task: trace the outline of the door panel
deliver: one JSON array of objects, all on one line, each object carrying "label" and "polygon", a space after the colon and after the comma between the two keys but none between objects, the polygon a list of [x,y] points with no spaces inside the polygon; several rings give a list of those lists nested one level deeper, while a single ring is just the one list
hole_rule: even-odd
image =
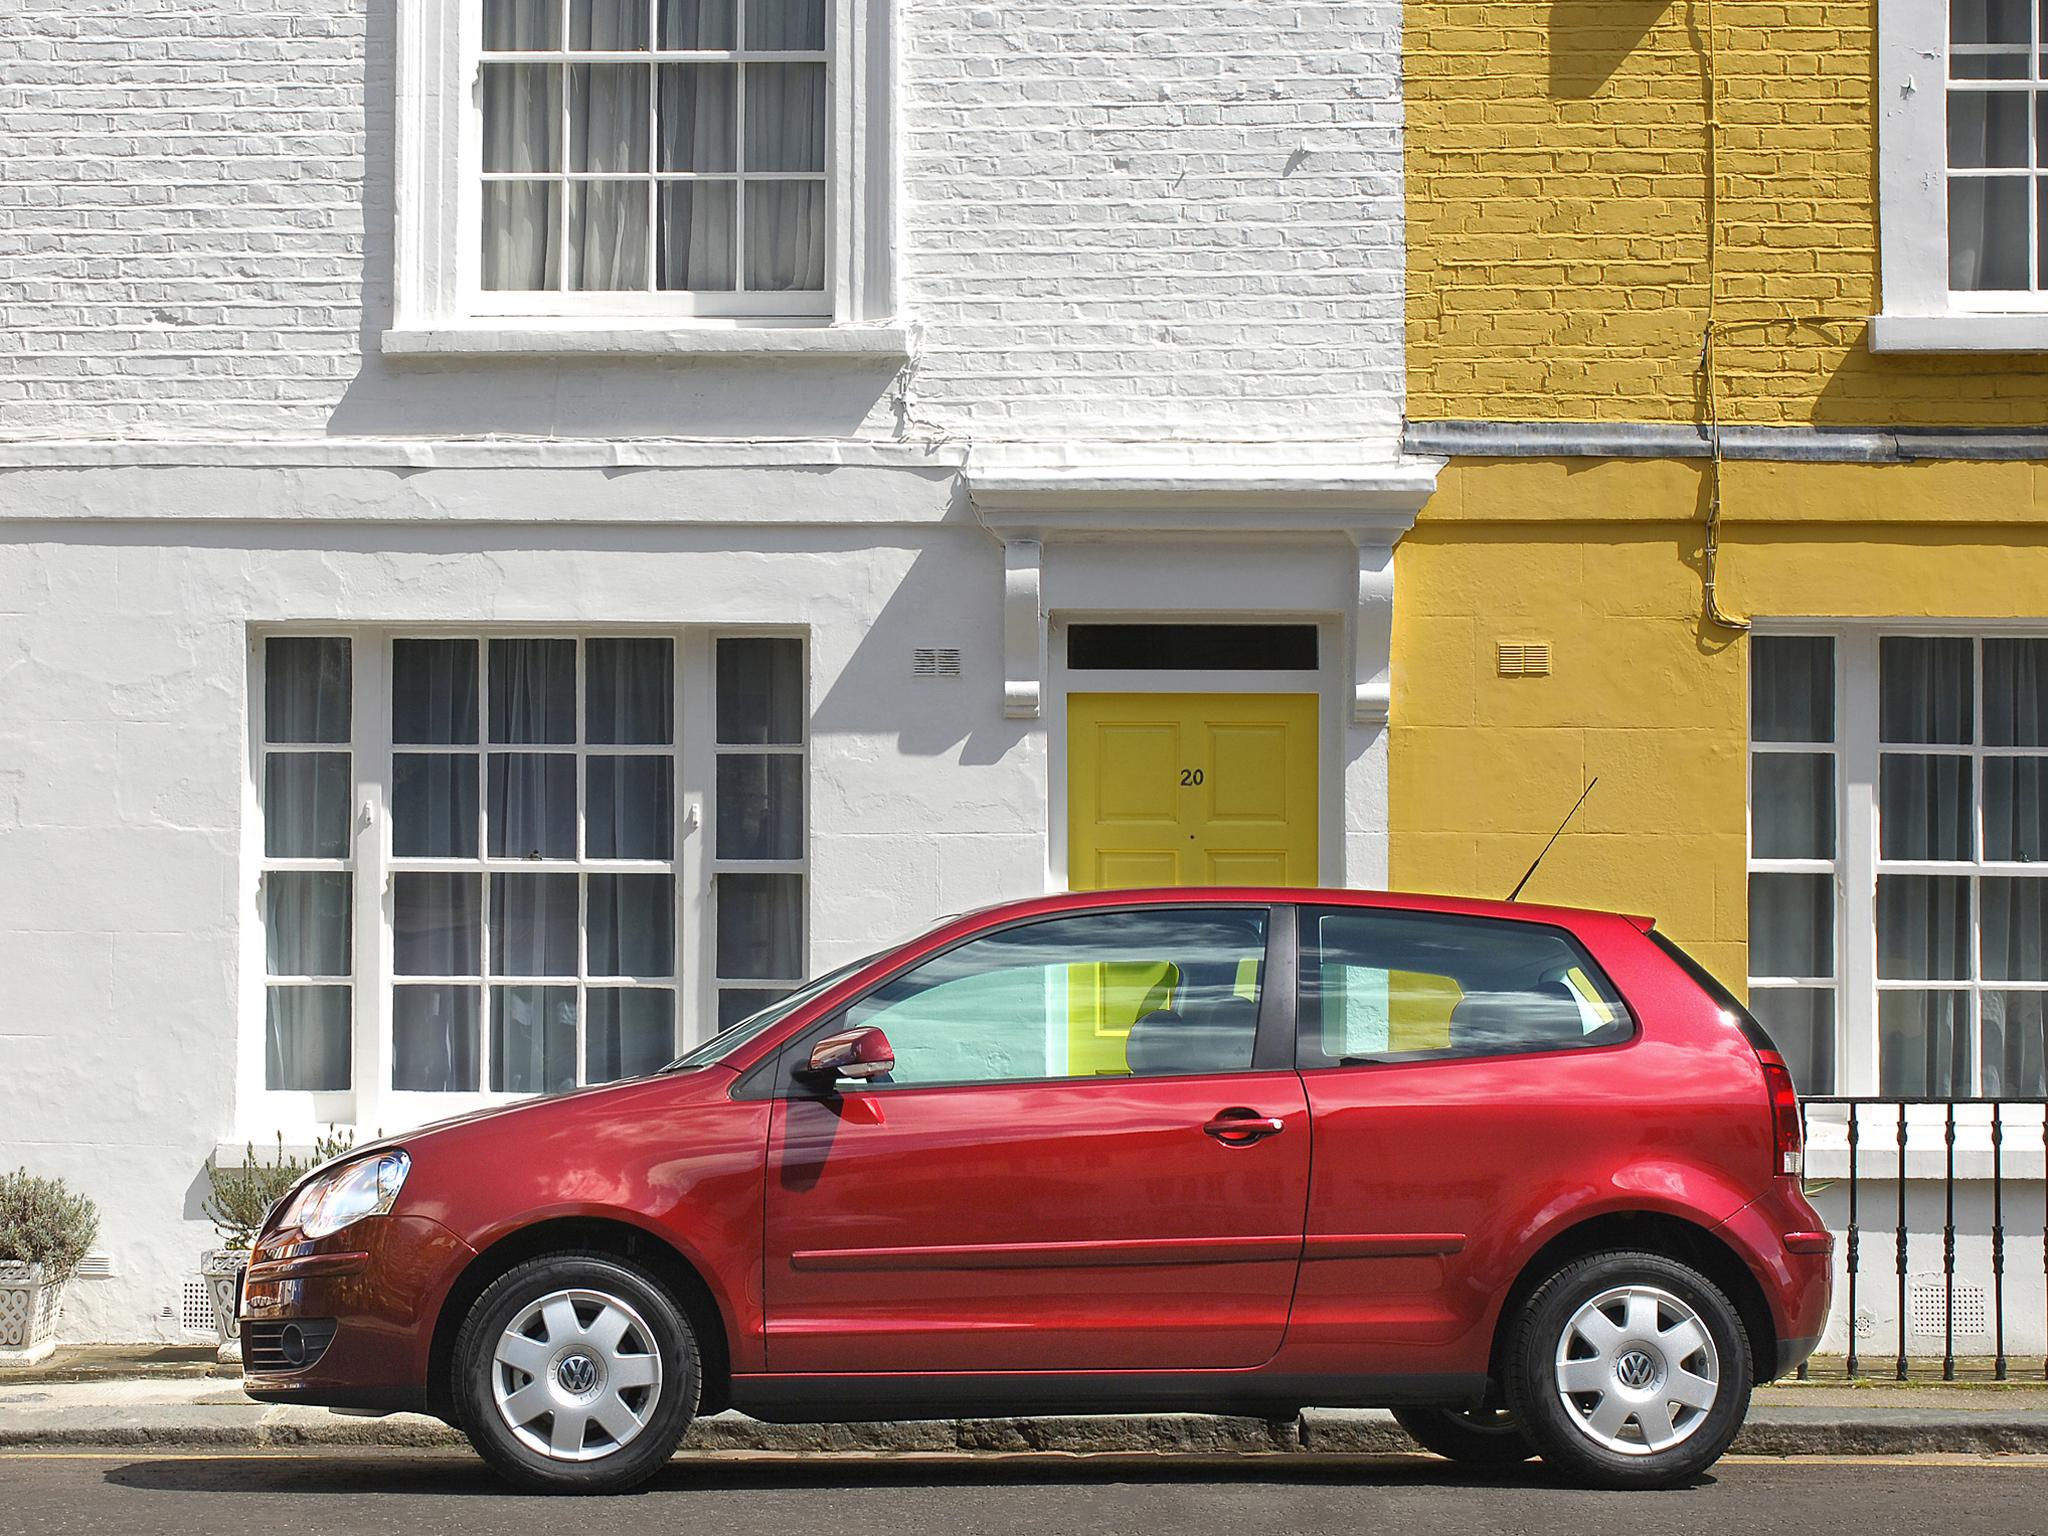
[{"label": "door panel", "polygon": [[1077,890],[1187,884],[1313,885],[1317,881],[1319,836],[1318,699],[1314,694],[1076,694],[1069,695],[1069,884]]},{"label": "door panel", "polygon": [[[1309,1128],[1302,1080],[1290,1071],[1179,1078],[1078,1078],[1070,1081],[871,1091],[777,1101],[771,1126],[766,1245],[767,1361],[772,1372],[875,1372],[1235,1368],[1261,1364],[1280,1347],[1296,1275],[1309,1178]],[[1243,1107],[1283,1120],[1284,1131],[1250,1145],[1227,1145],[1202,1129],[1221,1110]]]}]

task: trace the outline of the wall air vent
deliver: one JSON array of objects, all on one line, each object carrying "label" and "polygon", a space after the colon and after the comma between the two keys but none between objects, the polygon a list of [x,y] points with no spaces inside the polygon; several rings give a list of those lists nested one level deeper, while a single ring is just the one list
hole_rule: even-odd
[{"label": "wall air vent", "polygon": [[101,1279],[114,1277],[118,1273],[112,1255],[99,1252],[87,1253],[77,1269],[77,1277],[81,1279]]},{"label": "wall air vent", "polygon": [[1546,642],[1502,642],[1497,643],[1497,674],[1504,678],[1539,677],[1550,675],[1552,668],[1551,648]]},{"label": "wall air vent", "polygon": [[920,647],[914,649],[912,675],[921,679],[958,678],[962,675],[961,650],[953,647]]}]

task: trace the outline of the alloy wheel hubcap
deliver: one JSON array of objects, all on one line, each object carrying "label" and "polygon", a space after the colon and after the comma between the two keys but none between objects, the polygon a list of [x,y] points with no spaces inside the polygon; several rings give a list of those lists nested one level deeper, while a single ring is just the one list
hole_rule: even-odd
[{"label": "alloy wheel hubcap", "polygon": [[1590,1440],[1611,1452],[1643,1457],[1672,1449],[1699,1431],[1719,1396],[1719,1360],[1711,1335],[1697,1310],[1668,1291],[1653,1285],[1615,1287],[1588,1300],[1572,1315],[1561,1336],[1555,1358],[1557,1390],[1571,1424]]},{"label": "alloy wheel hubcap", "polygon": [[653,1416],[662,1392],[662,1362],[654,1335],[640,1314],[624,1299],[594,1290],[568,1288],[542,1297],[526,1306],[504,1330],[494,1350],[491,1373],[494,1404],[504,1424],[527,1449],[553,1460],[588,1463],[612,1455],[637,1439]]}]

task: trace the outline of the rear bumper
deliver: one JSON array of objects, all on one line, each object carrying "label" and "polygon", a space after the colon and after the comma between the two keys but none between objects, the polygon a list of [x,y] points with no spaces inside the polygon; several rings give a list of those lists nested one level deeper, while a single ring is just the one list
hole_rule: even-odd
[{"label": "rear bumper", "polygon": [[1803,1198],[1775,1191],[1745,1206],[1719,1228],[1720,1234],[1743,1256],[1762,1289],[1771,1314],[1775,1343],[1772,1355],[1772,1379],[1789,1374],[1812,1354],[1824,1332],[1833,1296],[1833,1242]]},{"label": "rear bumper", "polygon": [[423,1216],[372,1217],[327,1239],[308,1243],[293,1233],[273,1235],[254,1254],[241,1291],[240,1316],[245,1333],[267,1335],[277,1330],[265,1326],[301,1319],[333,1324],[332,1338],[309,1364],[293,1369],[268,1349],[245,1359],[244,1391],[257,1400],[376,1410],[421,1410],[427,1406],[427,1375],[432,1332],[440,1303],[475,1251],[439,1223]]}]

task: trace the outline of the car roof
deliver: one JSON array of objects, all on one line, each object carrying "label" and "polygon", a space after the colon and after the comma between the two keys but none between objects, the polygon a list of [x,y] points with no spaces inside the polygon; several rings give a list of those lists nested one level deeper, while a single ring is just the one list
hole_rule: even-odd
[{"label": "car roof", "polygon": [[1654,926],[1654,918],[1587,908],[1545,905],[1456,895],[1334,888],[1194,886],[1104,890],[1043,895],[990,905],[949,920],[945,926],[963,925],[977,928],[1016,918],[1131,905],[1237,903],[1364,907],[1498,918],[1568,927],[1620,921],[1646,933]]}]

